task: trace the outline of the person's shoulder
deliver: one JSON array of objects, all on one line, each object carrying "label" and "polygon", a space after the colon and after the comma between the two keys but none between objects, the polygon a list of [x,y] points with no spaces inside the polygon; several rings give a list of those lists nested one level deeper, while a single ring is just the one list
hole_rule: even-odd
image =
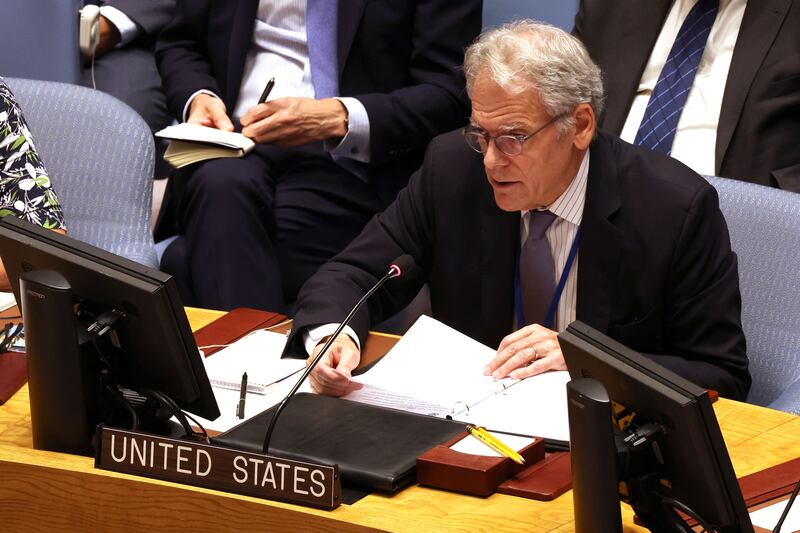
[{"label": "person's shoulder", "polygon": [[483,170],[482,156],[467,145],[462,133],[462,129],[457,129],[434,137],[429,144],[425,158],[425,163],[429,168],[434,167],[440,170],[446,170],[450,172],[462,172],[468,169]]},{"label": "person's shoulder", "polygon": [[673,202],[684,205],[693,201],[699,193],[715,191],[707,180],[679,160],[643,147],[630,144],[616,136],[605,132],[599,132],[597,141],[607,153],[611,153],[617,172],[617,178],[621,187],[630,189],[641,201],[649,199],[663,204]]}]

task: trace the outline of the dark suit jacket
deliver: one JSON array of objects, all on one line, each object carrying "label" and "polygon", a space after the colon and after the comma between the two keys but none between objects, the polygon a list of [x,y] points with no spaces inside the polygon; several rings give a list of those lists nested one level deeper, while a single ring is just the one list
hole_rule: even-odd
[{"label": "dark suit jacket", "polygon": [[[357,97],[366,108],[370,120],[371,178],[380,175],[378,193],[387,203],[407,181],[409,175],[418,168],[428,143],[435,135],[462,126],[470,113],[460,69],[464,49],[480,31],[481,0],[412,0],[399,2],[384,0],[343,0],[339,2],[338,29],[338,51],[341,95]],[[207,89],[221,96],[229,110],[233,109],[240,89],[247,52],[251,42],[259,0],[183,0],[178,2],[178,16],[162,33],[157,46],[157,59],[172,112],[178,117],[190,96],[199,89]]]},{"label": "dark suit jacket", "polygon": [[[578,260],[577,318],[704,387],[712,388],[731,398],[744,399],[750,384],[741,322],[737,264],[714,188],[680,162],[626,143],[601,131],[592,146]],[[513,283],[516,251],[519,244],[520,212],[503,212],[496,205],[479,154],[470,151],[457,131],[434,139],[422,167],[386,212],[376,216],[344,251],[324,266],[304,285],[297,299],[295,333],[304,327],[341,321],[351,306],[383,274],[396,256],[409,253],[419,265],[419,272],[404,280],[390,281],[355,318],[352,325],[363,342],[369,327],[396,312],[411,300],[424,281],[429,283],[433,316],[491,347],[511,331],[513,320]],[[296,347],[297,334],[290,339],[291,350]]]},{"label": "dark suit jacket", "polygon": [[[715,171],[719,175],[800,192],[800,150],[797,145],[800,134],[800,40],[797,35],[800,27],[800,0],[763,0],[748,2],[735,47],[724,93],[715,149]],[[672,2],[668,0],[582,0],[573,31],[584,42],[592,57],[603,70],[607,97],[606,111],[601,122],[601,127],[616,134],[621,132],[642,74]]]}]

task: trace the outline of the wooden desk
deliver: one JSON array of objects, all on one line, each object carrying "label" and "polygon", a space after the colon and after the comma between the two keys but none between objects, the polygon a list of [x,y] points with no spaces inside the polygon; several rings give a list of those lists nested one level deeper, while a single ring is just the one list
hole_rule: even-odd
[{"label": "wooden desk", "polygon": [[[32,449],[27,385],[0,408],[0,531],[123,531],[189,530],[195,532],[242,531],[484,531],[493,533],[519,531],[572,531],[572,494],[568,492],[552,502],[540,502],[502,495],[482,499],[414,486],[392,496],[373,494],[351,506],[343,505],[333,513],[93,469],[93,459]],[[721,399],[714,405],[737,475],[742,476],[800,456],[800,417],[742,403]],[[193,327],[198,328],[218,317],[220,313],[188,309],[187,313]],[[625,532],[646,531],[632,524],[632,511],[623,505]]]}]

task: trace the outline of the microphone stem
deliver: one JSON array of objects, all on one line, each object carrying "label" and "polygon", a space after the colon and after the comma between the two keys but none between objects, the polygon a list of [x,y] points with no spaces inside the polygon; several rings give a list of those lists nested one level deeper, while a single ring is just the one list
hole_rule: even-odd
[{"label": "microphone stem", "polygon": [[262,452],[269,455],[269,446],[274,428],[278,418],[284,409],[288,402],[294,395],[305,380],[331,346],[334,341],[367,299],[390,279],[397,276],[400,273],[392,268],[360,299],[326,342],[323,347],[312,361],[306,368],[291,390],[278,406],[273,415],[268,426],[263,445]]}]

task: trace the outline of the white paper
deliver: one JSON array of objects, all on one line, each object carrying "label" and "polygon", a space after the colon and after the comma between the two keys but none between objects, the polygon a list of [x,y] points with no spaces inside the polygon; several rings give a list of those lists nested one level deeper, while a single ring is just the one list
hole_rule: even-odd
[{"label": "white paper", "polygon": [[[753,525],[772,531],[776,525],[782,514],[789,499],[787,499],[750,513],[750,517]],[[800,531],[800,496],[795,501],[790,511],[781,528],[781,532],[787,533]]]},{"label": "white paper", "polygon": [[569,442],[569,430],[566,393],[566,384],[570,379],[567,371],[553,371],[528,378],[508,388],[497,396],[473,406],[470,410],[453,417],[457,420],[483,426],[491,430],[516,433]]},{"label": "white paper", "polygon": [[498,381],[483,375],[483,368],[496,355],[494,350],[427,316],[421,316],[388,354],[371,369],[354,380],[364,384],[363,388],[346,395],[347,399],[441,417],[449,416],[457,420],[468,422],[493,430],[568,441],[568,425],[565,383],[569,380],[568,372],[550,372],[521,381],[510,379]]},{"label": "white paper", "polygon": [[[290,378],[269,388],[267,394],[246,394],[245,416],[241,419],[236,416],[239,399],[239,391],[215,387],[211,387],[221,414],[218,418],[212,421],[195,416],[205,429],[224,432],[244,422],[277,404],[287,395],[296,382],[296,379]],[[297,392],[312,392],[309,383],[306,379]]]},{"label": "white paper", "polygon": [[0,292],[0,312],[4,311],[16,305],[16,302],[13,293],[9,292]]},{"label": "white paper", "polygon": [[[428,403],[448,407],[451,413],[457,413],[502,389],[503,383],[512,384],[515,380],[508,379],[498,382],[483,374],[483,368],[494,356],[496,350],[487,347],[434,319],[423,315],[417,321],[380,362],[363,375],[356,377],[355,381],[376,387],[405,396],[424,398]],[[359,391],[346,399],[361,401]]]},{"label": "white paper", "polygon": [[248,373],[248,393],[266,394],[272,384],[283,379],[293,381],[289,376],[295,374],[299,377],[298,371],[305,368],[305,360],[292,358],[280,358],[286,343],[286,335],[264,330],[258,330],[204,359],[206,371],[213,387],[232,389],[238,394],[243,373]]},{"label": "white paper", "polygon": [[[466,454],[498,457],[503,456],[471,434],[467,436],[451,446],[451,450]],[[515,451],[519,452],[527,446],[533,443],[535,439],[529,437],[525,437],[490,431],[489,433],[495,437],[500,441]]]}]

